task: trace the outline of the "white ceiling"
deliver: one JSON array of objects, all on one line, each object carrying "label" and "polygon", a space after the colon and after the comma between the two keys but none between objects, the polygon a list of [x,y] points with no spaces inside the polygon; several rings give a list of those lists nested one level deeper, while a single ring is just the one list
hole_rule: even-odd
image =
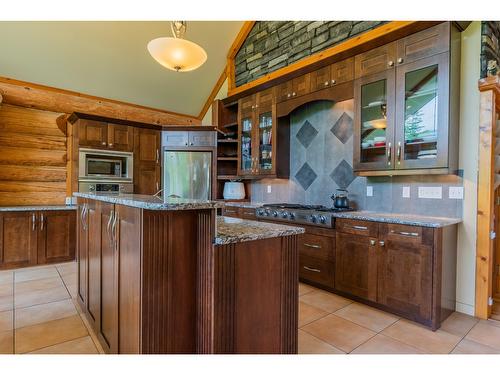
[{"label": "white ceiling", "polygon": [[165,69],[150,56],[146,47],[149,40],[162,36],[171,36],[169,21],[159,22],[85,22],[0,22],[0,75],[11,78],[79,92],[197,116],[225,66],[227,53],[243,23],[239,21],[189,21],[185,37],[201,45],[208,53],[208,60],[200,69],[191,72],[179,73]]}]

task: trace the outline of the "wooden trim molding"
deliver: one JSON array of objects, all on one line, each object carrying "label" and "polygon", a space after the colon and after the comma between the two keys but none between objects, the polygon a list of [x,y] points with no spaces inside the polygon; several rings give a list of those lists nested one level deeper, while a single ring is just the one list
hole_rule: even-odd
[{"label": "wooden trim molding", "polygon": [[218,93],[227,77],[227,66],[225,66],[215,85],[212,90],[203,107],[197,118],[201,121],[203,119]]},{"label": "wooden trim molding", "polygon": [[227,59],[228,63],[227,64],[228,90],[230,91],[236,88],[235,83],[235,79],[234,60],[237,54],[253,27],[256,21],[245,21],[228,52]]},{"label": "wooden trim molding", "polygon": [[392,21],[365,32],[336,45],[302,59],[294,63],[272,72],[255,80],[238,87],[235,86],[234,63],[234,59],[239,49],[243,43],[251,28],[247,29],[248,25],[244,26],[238,36],[242,39],[236,39],[228,54],[228,98],[254,89],[278,80],[283,77],[291,75],[295,72],[301,71],[309,67],[319,67],[323,61],[330,63],[347,58],[364,51],[389,42],[440,23],[436,21]]},{"label": "wooden trim molding", "polygon": [[495,159],[496,117],[500,107],[500,79],[498,76],[479,80],[480,99],[479,142],[478,175],[477,231],[476,252],[475,311],[475,316],[482,319],[487,319],[491,313],[491,306],[489,306],[489,299],[492,295],[493,263],[493,240],[490,235],[494,229],[494,201],[495,179]]},{"label": "wooden trim molding", "polygon": [[4,77],[0,77],[0,96],[3,96],[4,102],[9,104],[49,111],[67,113],[80,112],[100,116],[152,124],[163,125],[198,125],[202,123],[197,117],[139,105],[94,96],[62,89],[21,81]]}]

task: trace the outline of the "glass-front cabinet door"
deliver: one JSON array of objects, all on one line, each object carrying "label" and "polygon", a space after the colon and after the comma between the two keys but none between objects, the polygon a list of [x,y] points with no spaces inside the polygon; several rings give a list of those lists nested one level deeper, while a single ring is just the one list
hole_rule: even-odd
[{"label": "glass-front cabinet door", "polygon": [[448,166],[448,105],[449,101],[448,54],[446,53],[399,66],[396,75],[396,126],[395,149],[396,153],[395,168],[400,169],[425,168],[442,168]]},{"label": "glass-front cabinet door", "polygon": [[393,143],[394,133],[394,69],[358,79],[355,84],[355,103],[357,103],[355,116],[354,159],[354,169],[359,171],[368,170],[381,170],[394,168],[394,147]]},{"label": "glass-front cabinet door", "polygon": [[241,174],[249,174],[253,173],[254,169],[254,161],[252,153],[253,141],[252,143],[253,133],[253,117],[251,113],[247,116],[242,118],[240,124],[241,124],[240,135],[240,149],[239,172]]},{"label": "glass-front cabinet door", "polygon": [[274,171],[273,154],[273,150],[274,126],[273,115],[271,110],[259,114],[258,142],[258,168],[260,173],[265,174],[272,174]]}]

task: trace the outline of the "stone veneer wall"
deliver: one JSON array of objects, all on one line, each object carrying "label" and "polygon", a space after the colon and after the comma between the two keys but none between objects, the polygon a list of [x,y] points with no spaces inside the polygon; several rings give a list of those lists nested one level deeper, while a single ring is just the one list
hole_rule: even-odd
[{"label": "stone veneer wall", "polygon": [[237,54],[235,58],[235,81],[237,86],[247,83],[317,52],[321,51],[332,46],[385,23],[385,21],[257,21]]},{"label": "stone veneer wall", "polygon": [[[331,195],[338,188],[347,188],[351,202],[355,208],[374,211],[454,217],[462,217],[462,200],[448,199],[448,190],[450,186],[463,186],[462,178],[453,175],[445,176],[401,176],[368,178],[355,176],[352,169],[353,159],[353,99],[337,103],[323,101],[310,103],[292,112],[290,120],[290,179],[265,179],[252,182],[252,201],[266,203],[288,202],[292,203],[332,205]],[[418,199],[418,186],[441,186],[443,199]],[[410,186],[410,198],[402,198],[403,186]],[[373,186],[373,196],[366,197],[366,186]],[[271,185],[271,194],[266,188]]]},{"label": "stone veneer wall", "polygon": [[500,21],[483,21],[481,25],[481,78],[487,77],[488,61],[493,60],[497,62],[497,72],[500,72],[500,46],[499,42],[500,38]]}]

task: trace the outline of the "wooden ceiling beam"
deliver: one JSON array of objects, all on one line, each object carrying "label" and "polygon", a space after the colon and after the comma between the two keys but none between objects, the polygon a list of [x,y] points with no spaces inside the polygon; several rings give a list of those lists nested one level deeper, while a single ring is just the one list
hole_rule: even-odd
[{"label": "wooden ceiling beam", "polygon": [[197,117],[148,107],[85,94],[17,80],[4,77],[0,77],[0,93],[3,97],[4,103],[25,107],[70,114],[74,112],[80,112],[93,115],[159,125],[199,125],[201,121]]}]

